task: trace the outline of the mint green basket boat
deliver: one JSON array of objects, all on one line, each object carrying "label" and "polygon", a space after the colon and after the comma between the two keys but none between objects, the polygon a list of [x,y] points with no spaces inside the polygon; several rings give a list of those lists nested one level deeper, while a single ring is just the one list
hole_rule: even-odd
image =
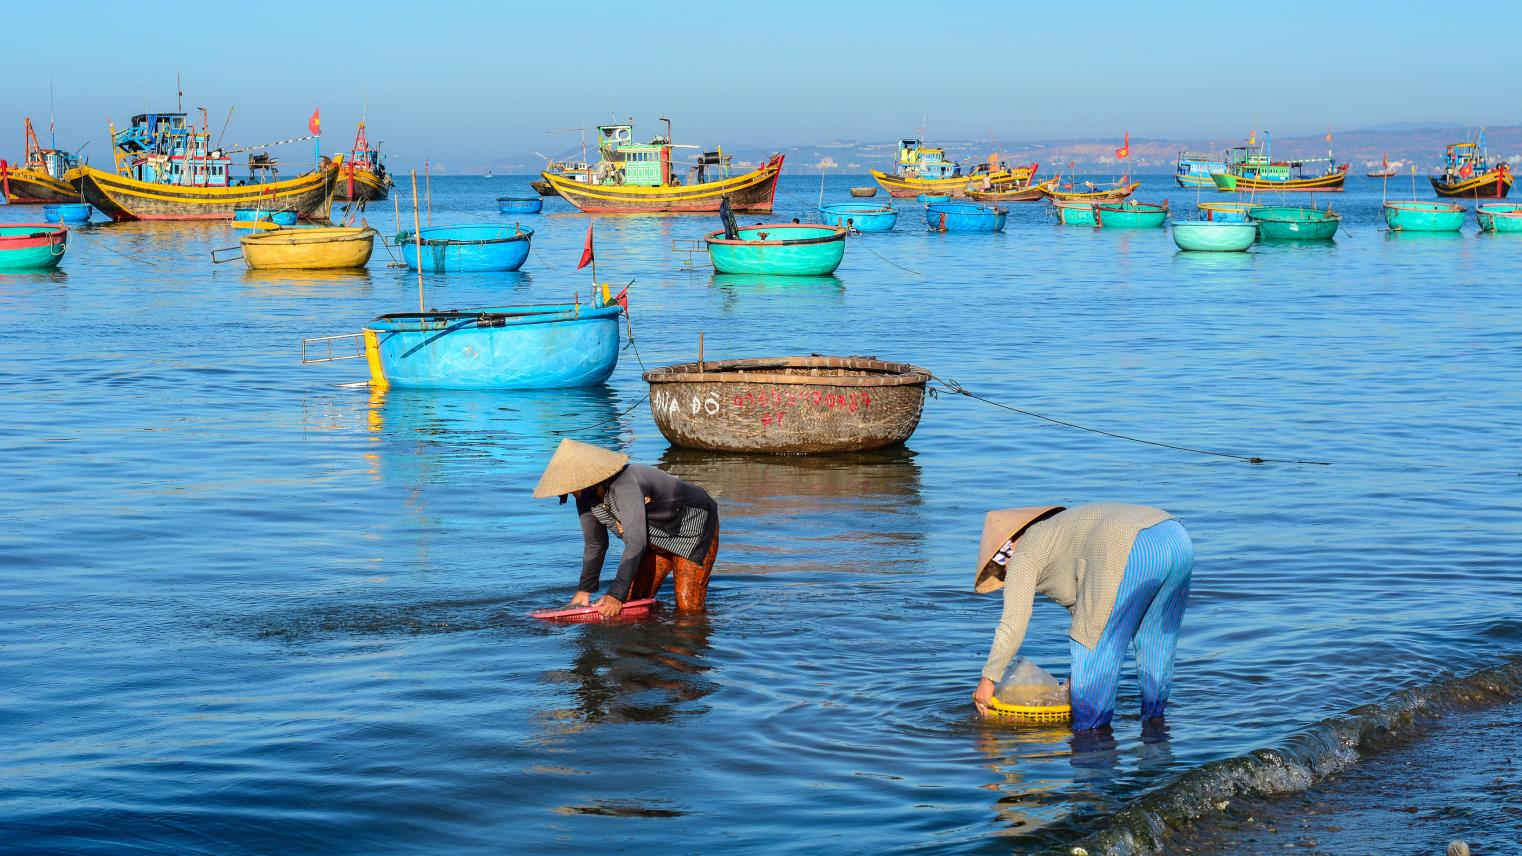
[{"label": "mint green basket boat", "polygon": [[1383,208],[1386,222],[1390,231],[1403,232],[1458,232],[1462,227],[1468,211],[1458,204],[1440,201],[1406,200],[1385,202]]}]

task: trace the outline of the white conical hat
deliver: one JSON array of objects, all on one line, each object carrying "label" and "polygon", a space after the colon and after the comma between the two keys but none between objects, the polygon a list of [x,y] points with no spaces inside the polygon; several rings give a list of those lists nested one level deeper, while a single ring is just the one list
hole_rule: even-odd
[{"label": "white conical hat", "polygon": [[535,498],[559,496],[595,485],[618,473],[629,461],[628,455],[569,439],[563,439],[544,471],[533,493]]}]

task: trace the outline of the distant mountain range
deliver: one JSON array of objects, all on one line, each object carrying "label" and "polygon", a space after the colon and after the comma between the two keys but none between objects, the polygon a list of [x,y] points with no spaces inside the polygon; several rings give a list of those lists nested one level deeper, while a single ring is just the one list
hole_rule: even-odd
[{"label": "distant mountain range", "polygon": [[[1015,163],[1040,162],[1043,175],[1065,169],[1071,162],[1073,171],[1083,173],[1115,173],[1127,171],[1139,174],[1172,173],[1180,151],[1219,152],[1230,146],[1243,144],[1246,139],[1226,140],[1144,138],[1132,136],[1129,157],[1123,164],[1114,158],[1120,139],[1074,139],[1004,144],[1001,154],[1005,161]],[[1401,169],[1415,163],[1419,174],[1436,171],[1446,145],[1471,139],[1477,129],[1442,123],[1395,122],[1358,130],[1333,132],[1332,153],[1337,161],[1351,163],[1355,172],[1378,166],[1384,156]],[[827,143],[783,147],[786,174],[864,174],[870,169],[888,169],[896,158],[897,140],[866,142],[845,140]],[[1522,165],[1522,124],[1485,128],[1491,158]],[[1326,157],[1329,146],[1323,135],[1271,138],[1273,156],[1277,159]],[[544,159],[533,154],[497,158],[468,169],[465,173],[530,174],[543,168]],[[929,144],[943,146],[949,157],[960,160],[966,167],[987,158],[994,148],[988,141],[928,140]],[[725,149],[740,167],[758,164],[778,148],[742,147]],[[556,154],[564,159],[579,156],[579,147]]]}]

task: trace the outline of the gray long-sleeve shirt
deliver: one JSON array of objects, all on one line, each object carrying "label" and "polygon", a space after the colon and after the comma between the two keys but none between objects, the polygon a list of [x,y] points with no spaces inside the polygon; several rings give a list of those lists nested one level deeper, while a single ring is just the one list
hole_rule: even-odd
[{"label": "gray long-sleeve shirt", "polygon": [[[684,558],[700,564],[705,560],[718,526],[717,504],[705,490],[652,467],[630,463],[610,481],[604,502],[616,520],[624,546],[615,580],[609,585],[607,594],[626,601],[629,589],[650,544],[652,529],[663,541],[682,544]],[[600,503],[587,491],[575,501],[584,538],[583,566],[579,590],[594,593],[600,586],[601,571],[609,543],[608,528],[593,510]],[[707,514],[700,535],[694,538],[679,538],[683,522],[694,508]]]},{"label": "gray long-sleeve shirt", "polygon": [[1043,593],[1073,614],[1069,637],[1091,649],[1096,645],[1110,617],[1135,537],[1142,530],[1173,517],[1159,508],[1119,503],[1102,503],[1068,509],[1030,527],[1017,542],[1006,566],[1003,611],[982,675],[997,683],[1023,642],[1036,593]]}]

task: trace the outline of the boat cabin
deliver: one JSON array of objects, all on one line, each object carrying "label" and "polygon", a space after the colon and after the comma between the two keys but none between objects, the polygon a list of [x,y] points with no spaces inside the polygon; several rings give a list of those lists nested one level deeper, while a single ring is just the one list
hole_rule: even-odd
[{"label": "boat cabin", "polygon": [[206,187],[225,187],[230,185],[230,159],[221,149],[211,149],[209,131],[204,127],[199,131],[186,122],[186,113],[149,113],[133,116],[131,127],[112,133],[119,173],[141,181],[161,184]]},{"label": "boat cabin", "polygon": [[959,163],[946,161],[944,149],[937,147],[925,147],[919,139],[901,139],[898,144],[899,151],[896,174],[902,178],[939,179],[953,178],[961,176],[961,168]]},{"label": "boat cabin", "polygon": [[[1443,180],[1448,183],[1454,183],[1473,175],[1482,175],[1490,171],[1487,150],[1476,141],[1447,145],[1443,166]],[[1465,176],[1466,165],[1470,172]]]},{"label": "boat cabin", "polygon": [[1176,166],[1176,176],[1188,178],[1194,177],[1204,179],[1207,183],[1211,174],[1227,172],[1227,163],[1215,153],[1209,154],[1185,151],[1181,151]]},{"label": "boat cabin", "polygon": [[365,130],[365,123],[360,121],[354,144],[347,156],[348,161],[354,164],[356,168],[368,170],[381,180],[385,177],[386,171],[378,150],[369,146]]},{"label": "boat cabin", "polygon": [[28,117],[25,121],[26,147],[23,168],[41,171],[54,179],[63,180],[65,173],[80,165],[80,160],[75,154],[62,150],[42,148]]},{"label": "boat cabin", "polygon": [[[1265,145],[1247,145],[1230,148],[1226,161],[1226,172],[1241,177],[1269,181],[1287,181],[1330,174],[1336,171],[1337,167],[1334,158],[1312,158],[1289,160],[1272,160]],[[1325,164],[1325,168],[1306,174],[1306,166]]]},{"label": "boat cabin", "polygon": [[[673,150],[680,148],[698,148],[694,146],[674,144],[669,135],[655,137],[647,144],[633,144],[633,125],[625,123],[597,127],[600,161],[594,170],[584,164],[565,162],[559,163],[551,162],[552,169],[558,166],[561,173],[578,180],[587,180],[579,176],[589,173],[590,183],[648,187],[677,186],[683,184]],[[691,173],[698,183],[728,177],[729,156],[719,151],[700,153],[691,166]]]}]

